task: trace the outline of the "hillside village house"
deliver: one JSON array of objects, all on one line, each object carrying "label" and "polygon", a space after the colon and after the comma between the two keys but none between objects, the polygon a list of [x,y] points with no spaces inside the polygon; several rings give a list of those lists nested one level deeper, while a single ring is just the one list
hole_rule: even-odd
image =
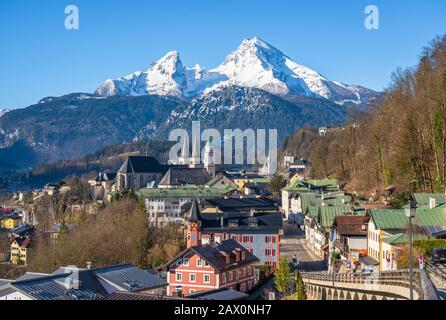
[{"label": "hillside village house", "polygon": [[341,259],[347,262],[346,265],[347,269],[355,268],[358,263],[360,258],[367,255],[367,224],[364,216],[354,216],[350,215],[348,216],[337,216],[334,221],[333,226],[335,238],[334,246],[335,250],[341,254]]},{"label": "hillside village house", "polygon": [[[368,256],[374,260],[374,263],[379,271],[392,270],[396,267],[395,254],[396,250],[395,246],[399,246],[407,239],[405,236],[408,226],[408,218],[406,217],[403,209],[371,209],[367,211],[368,223]],[[442,206],[433,207],[425,206],[421,206],[417,209],[417,213],[413,223],[413,227],[415,231],[415,238],[435,238],[437,234],[442,234],[446,228],[446,208]]]},{"label": "hillside village house", "polygon": [[10,263],[18,265],[25,265],[26,267],[27,262],[28,250],[31,244],[31,238],[29,237],[24,237],[26,238],[18,237],[20,238],[15,238],[11,241],[10,248]]},{"label": "hillside village house", "polygon": [[114,187],[116,179],[116,173],[104,172],[99,172],[96,178],[88,181],[93,190],[92,193],[94,200],[100,200],[102,201],[107,200],[107,197],[110,192],[114,191]]},{"label": "hillside village house", "polygon": [[293,221],[301,226],[303,224],[304,214],[307,210],[309,206],[340,206],[345,205],[351,202],[352,198],[350,195],[347,195],[343,192],[337,192],[329,194],[303,193],[297,193],[292,197],[289,218],[289,220]]},{"label": "hillside village house", "polygon": [[282,163],[282,167],[287,168],[289,168],[290,165],[294,163],[295,159],[295,158],[296,157],[287,155],[283,157]]},{"label": "hillside village house", "polygon": [[307,208],[307,212],[304,223],[305,231],[305,236],[307,244],[312,251],[321,259],[328,260],[329,239],[332,226],[336,217],[346,215],[359,214],[348,205],[337,205],[331,206],[325,205],[323,206],[310,206]]},{"label": "hillside village house", "polygon": [[223,188],[203,188],[191,187],[165,188],[148,188],[142,189],[140,193],[144,198],[145,209],[148,214],[150,224],[159,226],[163,226],[169,223],[183,223],[184,221],[181,215],[183,206],[187,203],[191,203],[193,199],[197,199],[201,200],[229,196],[237,191],[228,185]]},{"label": "hillside village house", "polygon": [[[225,240],[220,243],[208,244],[202,244],[198,241],[188,241],[188,248],[176,256],[176,257],[166,264],[168,284],[167,295],[184,296],[200,292],[226,288],[242,292],[247,292],[255,285],[254,272],[254,265],[258,262],[257,258],[242,246],[233,240]],[[199,239],[198,235],[194,233],[196,239]],[[191,234],[191,239],[195,237]]]},{"label": "hillside village house", "polygon": [[310,163],[308,160],[300,158],[297,162],[296,162],[289,165],[289,169],[290,173],[294,174],[294,177],[298,178],[300,180],[306,179],[309,173],[310,167]]},{"label": "hillside village house", "polygon": [[22,218],[16,214],[11,214],[4,216],[0,216],[0,227],[6,229],[10,230],[20,226],[21,222],[22,222]]},{"label": "hillside village house", "polygon": [[323,193],[327,194],[341,190],[340,189],[338,180],[334,179],[323,179],[321,180],[295,180],[289,184],[289,185],[282,189],[281,195],[282,201],[282,209],[285,215],[285,219],[288,220],[291,213],[297,214],[304,213],[305,208],[302,208],[303,211],[297,211],[300,208],[296,208],[296,212],[291,212],[291,201],[296,195],[306,193],[319,194]]},{"label": "hillside village house", "polygon": [[[237,242],[258,258],[257,266],[267,266],[273,269],[278,265],[280,258],[280,238],[283,233],[283,220],[280,212],[260,213],[256,213],[253,211],[246,212],[241,211],[209,212],[205,213],[200,211],[198,201],[194,201],[187,217],[187,227],[192,222],[198,221],[197,225],[198,229],[197,235],[201,244],[212,244],[216,242],[220,243],[225,240],[232,239]],[[256,280],[260,275],[260,270],[256,267]]]},{"label": "hillside village house", "polygon": [[238,185],[236,184],[223,173],[221,172],[219,173],[209,181],[207,182],[205,186],[211,188],[223,188],[229,185],[233,188],[236,189],[238,188]]},{"label": "hillside village house", "polygon": [[266,178],[256,173],[239,172],[241,173],[236,173],[228,174],[228,178],[232,180],[238,187],[238,189],[240,193],[245,194],[245,186],[247,183],[251,183],[260,182],[260,183],[269,182],[269,178]]}]

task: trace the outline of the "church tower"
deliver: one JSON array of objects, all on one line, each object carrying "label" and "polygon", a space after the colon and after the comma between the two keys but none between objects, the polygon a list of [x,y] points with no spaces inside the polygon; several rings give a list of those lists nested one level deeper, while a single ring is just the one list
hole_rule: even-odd
[{"label": "church tower", "polygon": [[188,248],[195,246],[201,246],[201,213],[199,209],[197,200],[194,199],[188,216],[186,219],[186,243]]},{"label": "church tower", "polygon": [[190,159],[189,160],[189,167],[192,168],[196,168],[200,167],[200,160],[201,162],[200,155],[200,143],[199,136],[195,136],[194,139],[192,149],[192,155]]},{"label": "church tower", "polygon": [[213,149],[211,146],[210,141],[208,141],[205,147],[204,153],[203,156],[203,161],[204,167],[207,171],[208,173],[211,177],[215,177],[216,173],[215,159]]},{"label": "church tower", "polygon": [[188,165],[189,163],[189,146],[188,139],[184,139],[183,145],[181,149],[181,155],[178,159],[178,165]]}]

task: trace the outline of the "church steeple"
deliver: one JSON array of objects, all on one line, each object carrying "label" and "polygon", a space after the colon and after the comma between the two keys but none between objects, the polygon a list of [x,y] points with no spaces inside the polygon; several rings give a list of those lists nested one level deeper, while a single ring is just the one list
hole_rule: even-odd
[{"label": "church steeple", "polygon": [[211,148],[211,142],[209,139],[206,144],[203,157],[203,161],[204,167],[207,171],[211,177],[215,177],[216,173],[215,159],[214,152],[213,148]]},{"label": "church steeple", "polygon": [[186,238],[187,248],[201,245],[201,213],[196,199],[194,199],[190,210],[188,215],[186,219]]},{"label": "church steeple", "polygon": [[200,143],[199,136],[195,136],[194,139],[192,147],[192,155],[189,162],[189,166],[192,168],[194,168],[199,167],[200,163]]},{"label": "church steeple", "polygon": [[181,149],[181,155],[178,159],[178,164],[181,165],[188,165],[189,163],[189,143],[188,139],[184,139],[182,148]]}]

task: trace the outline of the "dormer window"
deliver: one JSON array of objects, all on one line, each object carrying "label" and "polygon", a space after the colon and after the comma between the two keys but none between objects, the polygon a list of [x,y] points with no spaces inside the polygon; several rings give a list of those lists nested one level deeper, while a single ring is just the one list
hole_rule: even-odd
[{"label": "dormer window", "polygon": [[257,218],[250,218],[249,221],[249,227],[254,228],[258,226],[258,222]]}]

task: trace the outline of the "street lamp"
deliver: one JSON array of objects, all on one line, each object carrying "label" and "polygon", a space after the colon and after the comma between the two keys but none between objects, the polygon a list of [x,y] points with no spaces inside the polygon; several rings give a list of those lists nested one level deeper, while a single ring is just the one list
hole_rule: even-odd
[{"label": "street lamp", "polygon": [[416,214],[416,207],[415,203],[411,200],[407,205],[403,207],[405,212],[406,217],[409,219],[409,265],[410,287],[410,300],[413,300],[413,241],[412,222],[412,218],[415,218]]}]

